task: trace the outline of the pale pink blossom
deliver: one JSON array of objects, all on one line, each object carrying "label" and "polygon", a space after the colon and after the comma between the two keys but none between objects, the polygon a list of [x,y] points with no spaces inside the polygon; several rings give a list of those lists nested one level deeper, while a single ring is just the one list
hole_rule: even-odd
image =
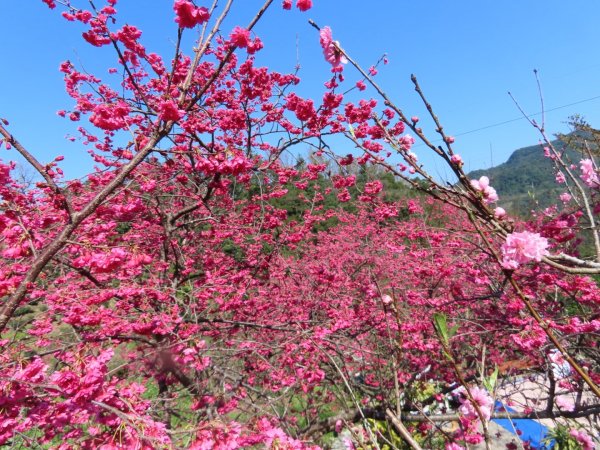
[{"label": "pale pink blossom", "polygon": [[450,159],[451,162],[459,167],[463,165],[463,161],[460,155],[458,154],[453,154],[451,158]]},{"label": "pale pink blossom", "polygon": [[573,401],[570,399],[566,397],[562,396],[558,396],[555,400],[556,405],[562,410],[571,412],[575,410],[575,406]]},{"label": "pale pink blossom", "polygon": [[347,59],[340,50],[339,45],[337,41],[333,41],[332,34],[330,27],[326,26],[320,30],[320,41],[326,61],[330,63],[333,67],[337,67],[341,64],[345,64],[348,62]]},{"label": "pale pink blossom", "polygon": [[343,444],[346,450],[355,450],[355,447],[353,443],[350,438],[346,437],[344,437],[342,441],[343,441]]},{"label": "pale pink blossom", "polygon": [[445,450],[465,450],[465,448],[455,443],[446,443],[445,448]]},{"label": "pale pink blossom", "polygon": [[384,294],[381,298],[383,303],[387,305],[388,304],[392,303],[393,300],[391,296],[387,294]]},{"label": "pale pink blossom", "polygon": [[566,193],[561,193],[559,197],[562,202],[564,203],[568,203],[571,199],[572,198],[570,194]]},{"label": "pale pink blossom", "polygon": [[505,217],[506,215],[506,211],[501,207],[496,207],[494,210],[494,215],[497,219],[501,219]]},{"label": "pale pink blossom", "polygon": [[[492,411],[493,400],[485,389],[478,387],[470,387],[469,391],[474,401],[478,406],[484,419],[486,420],[490,420]],[[467,418],[475,420],[479,419],[479,416],[472,402],[466,396],[460,399],[462,404],[458,410]]]},{"label": "pale pink blossom", "polygon": [[558,184],[564,184],[566,181],[564,174],[560,171],[556,173],[555,179]]},{"label": "pale pink blossom", "polygon": [[410,134],[406,134],[399,139],[399,143],[404,149],[409,150],[415,142],[415,140]]},{"label": "pale pink blossom", "polygon": [[595,446],[593,441],[591,437],[583,430],[580,431],[575,429],[571,429],[569,434],[576,439],[581,446],[583,450],[594,450]]},{"label": "pale pink blossom", "polygon": [[597,187],[600,183],[594,167],[593,161],[590,159],[584,159],[580,161],[581,177],[585,184],[591,187]]},{"label": "pale pink blossom", "polygon": [[503,258],[502,265],[508,269],[515,269],[521,265],[533,261],[541,261],[542,257],[548,255],[547,249],[548,245],[547,239],[542,237],[537,233],[525,231],[512,233],[507,236],[506,240],[501,249]]},{"label": "pale pink blossom", "polygon": [[471,186],[476,190],[481,192],[483,196],[485,203],[489,204],[498,201],[498,196],[495,189],[489,185],[489,177],[483,176],[478,180],[471,180]]}]

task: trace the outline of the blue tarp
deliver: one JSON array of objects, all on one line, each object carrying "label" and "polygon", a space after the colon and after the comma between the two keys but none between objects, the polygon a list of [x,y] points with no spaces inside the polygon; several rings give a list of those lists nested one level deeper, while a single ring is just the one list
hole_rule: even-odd
[{"label": "blue tarp", "polygon": [[[516,435],[524,442],[529,442],[532,449],[543,449],[547,450],[553,447],[555,442],[551,441],[546,444],[542,441],[548,436],[548,428],[536,421],[531,419],[492,419],[492,421]],[[504,406],[501,402],[497,401],[495,405],[495,410],[501,412],[499,411],[515,412],[514,410],[508,407]]]}]

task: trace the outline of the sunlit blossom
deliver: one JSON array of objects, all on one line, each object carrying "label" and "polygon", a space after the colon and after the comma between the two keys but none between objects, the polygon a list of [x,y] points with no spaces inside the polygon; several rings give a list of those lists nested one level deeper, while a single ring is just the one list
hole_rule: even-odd
[{"label": "sunlit blossom", "polygon": [[496,202],[498,200],[498,196],[495,189],[489,185],[489,179],[487,176],[483,176],[478,180],[471,180],[471,185],[475,190],[480,191],[483,196],[484,201],[488,204]]},{"label": "sunlit blossom", "polygon": [[330,63],[333,67],[337,67],[341,64],[346,64],[348,61],[341,51],[337,42],[338,41],[333,41],[332,34],[330,27],[326,26],[320,30],[320,42],[326,61]]},{"label": "sunlit blossom", "polygon": [[581,177],[585,184],[591,187],[596,187],[600,185],[600,182],[597,175],[594,165],[593,161],[590,159],[584,159],[580,161]]},{"label": "sunlit blossom", "polygon": [[501,249],[503,258],[502,265],[508,269],[516,269],[521,265],[533,261],[541,261],[542,257],[548,255],[548,242],[546,238],[541,237],[539,233],[533,233],[528,231],[511,233],[507,236],[506,240]]}]

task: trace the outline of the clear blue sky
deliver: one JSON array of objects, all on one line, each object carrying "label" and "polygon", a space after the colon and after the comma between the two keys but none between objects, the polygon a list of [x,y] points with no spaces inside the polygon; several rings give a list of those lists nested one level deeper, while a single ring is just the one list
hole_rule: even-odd
[{"label": "clear blue sky", "polygon": [[[314,0],[314,8],[305,13],[282,11],[278,0],[255,31],[266,44],[259,61],[279,71],[292,71],[298,60],[301,66],[302,94],[316,96],[329,76],[328,65],[323,60],[316,31],[306,23],[310,17],[320,25],[329,25],[343,47],[367,68],[386,52],[390,63],[379,71],[378,81],[409,115],[425,116],[410,83],[410,74],[415,72],[449,134],[457,135],[455,147],[465,160],[467,169],[484,168],[505,161],[514,149],[538,142],[536,132],[523,120],[464,134],[468,132],[516,118],[521,116],[506,93],[511,90],[527,111],[533,113],[541,110],[532,69],[539,69],[547,110],[600,96],[600,62],[597,57],[600,44],[600,2],[585,0],[466,1],[340,0]],[[10,120],[12,132],[44,162],[56,154],[65,154],[67,175],[81,176],[90,165],[80,144],[65,141],[65,135],[75,132],[73,124],[56,116],[56,110],[70,108],[58,68],[60,62],[67,59],[92,72],[105,69],[115,61],[110,50],[90,48],[81,38],[81,27],[68,23],[38,0],[0,1],[2,55],[3,64],[0,73],[0,116]],[[120,22],[133,24],[144,30],[143,41],[151,51],[171,56],[176,33],[171,0],[119,0]],[[546,113],[547,128],[551,133],[568,130],[564,123],[571,114],[580,113],[594,126],[600,127],[600,102],[599,98]],[[235,24],[246,24],[262,2],[258,0],[237,0],[234,4],[235,11],[225,28],[226,34]],[[433,173],[445,177],[444,167],[433,166]],[[417,147],[420,158],[427,162],[426,149]],[[345,73],[349,80],[359,79],[348,67]],[[3,153],[2,160],[11,159]]]}]

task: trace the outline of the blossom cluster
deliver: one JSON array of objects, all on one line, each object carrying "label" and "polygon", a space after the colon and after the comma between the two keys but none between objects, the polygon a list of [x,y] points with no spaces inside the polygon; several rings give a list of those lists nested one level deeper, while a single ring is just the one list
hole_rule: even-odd
[{"label": "blossom cluster", "polygon": [[527,231],[517,232],[509,234],[501,248],[502,254],[502,264],[505,269],[515,269],[522,265],[532,261],[540,262],[545,255],[546,257],[549,253],[547,249],[549,244],[547,239],[540,236],[540,234]]},{"label": "blossom cluster", "polygon": [[497,193],[495,189],[489,185],[489,179],[487,176],[483,176],[478,180],[471,180],[471,185],[475,190],[480,192],[484,199],[485,203],[489,204],[498,201],[498,197]]}]

